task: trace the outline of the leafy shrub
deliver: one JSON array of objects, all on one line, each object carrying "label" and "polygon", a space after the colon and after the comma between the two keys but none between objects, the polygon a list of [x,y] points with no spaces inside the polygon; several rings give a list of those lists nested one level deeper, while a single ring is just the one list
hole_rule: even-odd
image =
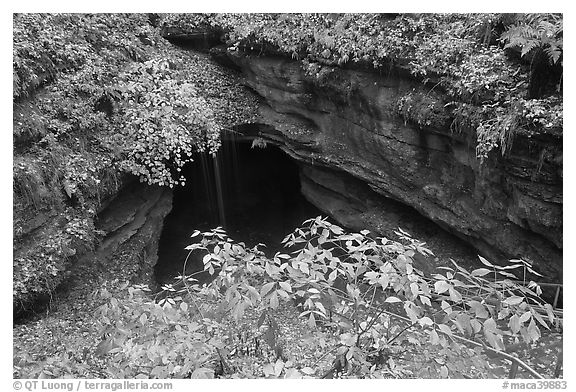
[{"label": "leafy shrub", "polygon": [[110,294],[106,288],[99,290],[98,295],[108,301],[98,309],[100,332],[105,337],[96,349],[97,356],[109,355],[107,371],[110,377],[119,378],[137,378],[142,376],[156,378],[183,377],[202,378],[213,375],[213,370],[207,367],[212,360],[215,353],[215,347],[219,346],[216,339],[211,339],[210,334],[212,327],[209,320],[193,321],[190,316],[190,311],[186,302],[180,302],[181,298],[168,299],[161,304],[149,300],[143,293],[150,290],[144,286],[128,287],[128,297],[120,301]]},{"label": "leafy shrub", "polygon": [[16,254],[14,258],[13,281],[13,303],[18,306],[15,310],[25,309],[35,299],[42,296],[51,298],[52,294],[60,283],[67,277],[66,272],[70,264],[77,252],[93,249],[95,243],[94,218],[95,210],[90,208],[78,212],[69,207],[65,212],[68,217],[54,220],[44,230],[43,236],[31,246]]},{"label": "leafy shrub", "polygon": [[549,63],[552,65],[562,61],[563,47],[563,23],[562,16],[557,14],[532,14],[512,25],[500,36],[500,40],[505,43],[505,48],[517,48],[521,50],[520,57],[534,56],[536,52],[540,51],[544,53]]},{"label": "leafy shrub", "polygon": [[[136,57],[141,53],[139,35],[145,36],[151,34],[152,28],[148,24],[144,14],[14,14],[13,83],[14,87],[13,98],[24,98],[41,86],[53,82],[62,74],[70,74],[84,67],[97,66],[101,57],[115,63],[125,61],[129,56]],[[136,34],[125,34],[128,32],[136,32]]]},{"label": "leafy shrub", "polygon": [[121,81],[117,90],[125,105],[122,113],[126,121],[122,132],[125,138],[123,142],[126,149],[127,159],[121,163],[121,167],[125,170],[139,176],[141,180],[153,184],[173,186],[177,184],[184,185],[185,177],[176,175],[185,163],[191,160],[194,151],[215,153],[220,145],[220,128],[211,109],[203,97],[199,95],[192,83],[186,81],[186,77],[167,59],[160,58],[134,65],[120,77]]},{"label": "leafy shrub", "polygon": [[[132,360],[132,366],[150,369],[163,365],[162,375],[171,373],[168,366],[183,366],[177,358],[173,363],[164,350],[151,345],[165,328],[185,331],[182,313],[191,314],[218,329],[224,316],[240,321],[249,308],[261,314],[259,325],[268,323],[273,334],[274,313],[282,300],[297,303],[310,328],[327,328],[339,341],[330,351],[336,355],[333,366],[324,376],[346,373],[358,377],[386,377],[407,375],[406,370],[396,359],[400,353],[410,353],[412,357],[434,365],[426,370],[443,378],[467,373],[465,361],[479,361],[479,348],[467,347],[472,341],[503,351],[508,344],[536,342],[540,337],[540,327],[548,328],[556,320],[551,307],[539,299],[540,289],[535,283],[526,281],[528,273],[537,274],[526,261],[514,260],[506,266],[497,266],[480,257],[486,268],[478,268],[470,272],[454,263],[454,267],[441,267],[443,271],[428,277],[412,265],[415,253],[430,254],[423,244],[402,231],[398,232],[401,242],[371,237],[367,230],[351,234],[319,217],[307,221],[283,240],[286,246],[295,248],[291,255],[279,253],[268,259],[257,247],[250,248],[234,243],[220,228],[207,232],[193,232],[200,240],[186,248],[193,252],[204,251],[204,269],[214,277],[208,284],[199,285],[193,275],[181,278],[178,284],[164,287],[168,295],[157,304],[139,304],[138,310],[116,303],[101,308],[103,324],[118,347],[110,351],[117,364]],[[203,337],[192,334],[202,329],[198,321],[193,323],[195,329],[177,342],[175,358],[185,357],[186,350],[202,341],[199,353],[211,353],[206,345],[213,337],[211,332]],[[311,373],[285,366],[280,348],[276,346],[279,362],[271,363],[266,373],[277,378],[281,373],[296,377]],[[184,368],[189,372],[196,366],[204,367],[208,357]],[[522,270],[523,285],[515,283],[516,277],[511,271]],[[132,332],[143,328],[153,328],[142,337]],[[214,340],[215,348],[223,347],[225,340]],[[278,339],[271,339],[270,346],[278,345]],[[172,309],[163,315],[160,309]],[[138,355],[150,352],[145,359]],[[191,335],[198,343],[190,343]],[[220,318],[214,316],[217,307]],[[162,354],[167,359],[160,364]],[[212,359],[218,358],[212,350]]]},{"label": "leafy shrub", "polygon": [[520,50],[520,57],[530,62],[529,98],[540,98],[553,92],[557,93],[561,91],[562,84],[563,48],[563,20],[561,14],[529,14],[519,19],[500,36],[500,41],[505,43],[504,49]]}]

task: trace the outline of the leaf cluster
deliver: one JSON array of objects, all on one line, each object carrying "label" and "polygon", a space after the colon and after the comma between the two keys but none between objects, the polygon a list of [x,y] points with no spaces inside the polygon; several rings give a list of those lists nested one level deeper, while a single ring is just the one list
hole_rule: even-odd
[{"label": "leaf cluster", "polygon": [[561,15],[555,14],[529,14],[524,18],[517,20],[514,24],[510,25],[504,33],[500,36],[500,40],[505,44],[504,49],[510,48],[519,49],[521,58],[534,56],[536,52],[540,51],[544,53],[551,66],[562,62],[563,48],[563,20]]},{"label": "leaf cluster", "polygon": [[[528,274],[538,275],[526,261],[513,259],[508,265],[498,267],[480,256],[480,261],[487,267],[469,271],[453,263],[453,267],[442,267],[443,271],[428,277],[412,265],[415,253],[431,254],[424,244],[414,239],[406,232],[398,230],[399,242],[383,238],[372,238],[368,230],[351,234],[319,217],[306,221],[283,241],[287,247],[296,249],[291,254],[277,253],[269,259],[256,247],[250,248],[234,243],[221,228],[202,233],[195,231],[192,236],[201,238],[187,248],[191,252],[205,252],[203,258],[204,270],[214,277],[208,284],[200,285],[195,276],[201,272],[179,277],[180,284],[165,288],[180,300],[187,294],[194,298],[200,313],[209,311],[201,304],[218,303],[220,311],[236,320],[241,320],[247,309],[255,309],[264,321],[272,316],[282,300],[296,303],[310,327],[328,328],[340,342],[335,348],[336,360],[333,371],[368,377],[385,374],[395,376],[405,375],[406,369],[400,365],[399,356],[408,353],[419,359],[424,347],[437,347],[437,351],[428,351],[427,361],[434,360],[436,372],[441,377],[465,373],[463,361],[478,356],[478,350],[467,346],[466,341],[504,351],[507,344],[532,343],[540,339],[540,328],[548,328],[557,321],[552,308],[539,298],[540,290],[536,283],[526,281]],[[520,284],[514,270],[524,272]],[[270,375],[274,375],[281,366],[269,368]]]},{"label": "leaf cluster", "polygon": [[191,161],[193,152],[208,152],[214,155],[219,148],[221,127],[207,102],[198,92],[193,83],[187,81],[183,70],[166,58],[160,58],[141,63],[137,63],[119,76],[119,83],[116,90],[121,104],[121,117],[126,120],[122,132],[126,158],[119,166],[123,169],[139,176],[142,181],[152,184],[166,185],[172,187],[177,184],[184,185],[186,179],[178,174],[185,163]]}]

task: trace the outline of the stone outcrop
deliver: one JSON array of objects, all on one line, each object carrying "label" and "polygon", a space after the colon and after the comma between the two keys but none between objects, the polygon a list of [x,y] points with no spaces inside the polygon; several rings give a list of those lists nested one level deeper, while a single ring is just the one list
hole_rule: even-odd
[{"label": "stone outcrop", "polygon": [[89,256],[93,261],[88,264],[100,266],[102,276],[107,275],[120,279],[154,285],[152,277],[154,266],[158,259],[158,246],[163,226],[164,219],[172,208],[172,189],[165,187],[153,186],[138,182],[134,182],[121,191],[115,199],[99,214],[96,228],[106,234],[98,248]]},{"label": "stone outcrop", "polygon": [[[223,64],[233,62],[242,73],[245,84],[262,98],[259,124],[246,125],[239,130],[247,135],[259,136],[277,144],[294,158],[311,166],[326,167],[342,171],[361,181],[378,194],[406,205],[472,244],[480,253],[500,263],[510,258],[529,258],[548,280],[562,279],[562,140],[556,136],[546,135],[531,138],[521,135],[516,136],[511,151],[504,157],[496,153],[483,163],[476,157],[475,135],[450,130],[450,118],[442,118],[443,96],[427,90],[420,84],[403,77],[381,75],[366,71],[317,66],[312,70],[301,62],[280,58],[257,57],[237,52],[227,52],[227,61],[222,61],[223,54],[219,50],[217,58]],[[398,110],[399,101],[410,94],[430,98],[429,119],[420,124],[406,122]],[[337,182],[324,179],[323,187],[346,193]],[[315,199],[309,195],[318,206],[327,205],[327,201]],[[308,172],[310,178],[319,179],[318,173]]]},{"label": "stone outcrop", "polygon": [[382,196],[372,190],[368,184],[345,173],[322,167],[303,164],[300,171],[301,191],[304,197],[326,214],[349,229],[358,231],[366,229],[378,235],[396,240],[399,228],[408,233],[414,238],[425,243],[426,248],[432,251],[433,255],[425,257],[417,253],[414,258],[415,266],[428,275],[435,272],[437,267],[442,266],[454,267],[449,259],[456,260],[460,266],[471,269],[478,263],[477,253],[469,244],[453,235],[405,204]]},{"label": "stone outcrop", "polygon": [[[151,186],[132,179],[124,182],[123,186],[113,195],[103,202],[94,223],[93,231],[101,237],[100,241],[91,249],[73,242],[69,244],[69,253],[65,270],[59,274],[58,286],[53,288],[50,293],[40,293],[23,301],[16,297],[14,301],[14,311],[16,318],[24,316],[30,311],[34,312],[42,309],[57,297],[67,297],[76,298],[82,293],[86,295],[94,290],[102,280],[114,280],[148,284],[153,287],[155,283],[153,276],[153,268],[158,258],[158,245],[165,217],[172,209],[172,190],[166,187]],[[48,218],[40,213],[33,233],[27,241],[21,240],[16,255],[25,251],[29,247],[41,242],[48,234],[64,230],[56,223],[60,220],[65,220],[63,215],[55,211]]]}]

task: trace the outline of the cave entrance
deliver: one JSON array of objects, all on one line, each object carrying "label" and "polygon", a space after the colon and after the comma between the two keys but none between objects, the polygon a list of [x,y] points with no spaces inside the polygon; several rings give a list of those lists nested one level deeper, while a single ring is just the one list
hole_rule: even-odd
[{"label": "cave entrance", "polygon": [[[270,256],[282,248],[281,241],[285,236],[301,224],[305,219],[322,214],[320,210],[307,201],[300,191],[299,168],[295,161],[279,148],[269,144],[265,147],[253,147],[252,141],[234,141],[224,140],[215,160],[207,154],[200,154],[194,161],[183,168],[182,173],[187,179],[186,186],[174,189],[173,206],[172,211],[165,219],[159,245],[158,260],[155,270],[156,279],[160,284],[172,282],[174,277],[181,273],[188,252],[184,248],[192,243],[190,236],[195,229],[205,231],[222,225],[229,236],[236,242],[243,242],[249,247],[262,243],[267,246],[261,249]],[[187,263],[187,274],[203,269],[201,259],[195,258]]]}]

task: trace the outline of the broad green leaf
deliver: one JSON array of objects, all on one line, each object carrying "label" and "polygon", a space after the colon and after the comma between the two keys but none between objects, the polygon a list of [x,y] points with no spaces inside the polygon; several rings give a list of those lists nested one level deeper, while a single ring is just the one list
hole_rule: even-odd
[{"label": "broad green leaf", "polygon": [[481,318],[488,318],[489,314],[486,308],[483,304],[479,302],[474,300],[471,300],[466,303],[475,311],[476,317]]},{"label": "broad green leaf", "polygon": [[443,324],[439,324],[438,326],[441,331],[446,334],[450,336],[453,334],[451,330],[447,325]]},{"label": "broad green leaf", "polygon": [[421,318],[417,321],[421,324],[420,325],[424,326],[428,325],[429,326],[433,325],[433,320],[426,316]]},{"label": "broad green leaf", "polygon": [[472,327],[474,332],[476,333],[480,332],[482,328],[482,324],[476,319],[472,319],[471,318],[470,323]]},{"label": "broad green leaf", "polygon": [[265,297],[272,289],[276,283],[277,282],[271,282],[263,285],[260,293],[262,297]]},{"label": "broad green leaf", "polygon": [[449,303],[443,300],[441,302],[441,309],[447,314],[451,314],[453,310]]},{"label": "broad green leaf", "polygon": [[168,374],[167,367],[165,366],[156,366],[151,370],[150,374],[156,377],[157,378],[167,378]]},{"label": "broad green leaf", "polygon": [[465,334],[471,335],[473,333],[473,329],[471,325],[471,320],[470,316],[466,313],[459,313],[456,318],[455,322],[459,328],[462,333]]},{"label": "broad green leaf", "polygon": [[495,266],[488,261],[483,257],[479,255],[478,254],[479,260],[480,260],[482,264],[486,265],[486,266],[494,268]]},{"label": "broad green leaf", "polygon": [[412,282],[410,285],[410,287],[412,294],[414,297],[415,299],[418,295],[419,291],[419,287],[417,283],[416,282]]},{"label": "broad green leaf", "polygon": [[513,269],[522,268],[523,266],[523,264],[512,264],[514,265],[502,266],[497,267],[500,269],[505,269],[505,270],[509,269]]},{"label": "broad green leaf", "polygon": [[317,327],[316,326],[316,321],[313,313],[311,312],[309,316],[308,325],[313,328]]},{"label": "broad green leaf", "polygon": [[424,281],[423,280],[420,284],[420,289],[425,296],[430,297],[431,297],[430,286],[429,288],[428,282]]},{"label": "broad green leaf", "polygon": [[390,282],[390,278],[389,278],[388,274],[382,274],[382,275],[378,280],[378,282],[383,290],[387,289]]},{"label": "broad green leaf", "polygon": [[282,282],[279,282],[280,287],[283,289],[288,292],[292,292],[292,288],[290,284],[286,281]]},{"label": "broad green leaf", "polygon": [[285,369],[285,374],[284,378],[287,379],[301,379],[302,377],[302,375],[297,369],[293,368],[287,368],[289,369]]},{"label": "broad green leaf", "polygon": [[344,345],[338,348],[336,352],[336,355],[342,355],[348,351],[348,346]]},{"label": "broad green leaf", "polygon": [[264,310],[259,317],[257,324],[257,326],[258,328],[263,325],[266,320],[266,316],[267,314]]},{"label": "broad green leaf", "polygon": [[193,379],[201,379],[199,378],[205,379],[209,379],[214,378],[214,372],[212,369],[208,368],[201,367],[196,369],[192,372],[192,373],[190,377]]},{"label": "broad green leaf", "polygon": [[498,271],[497,273],[503,276],[509,277],[509,278],[513,279],[517,279],[516,275],[513,274],[508,272],[502,271]]},{"label": "broad green leaf", "polygon": [[276,291],[273,291],[270,297],[270,305],[273,309],[277,309],[279,305],[279,301],[278,296]]},{"label": "broad green leaf", "polygon": [[267,376],[271,376],[275,375],[274,366],[274,364],[270,363],[268,363],[263,366],[263,371],[266,377]]},{"label": "broad green leaf", "polygon": [[340,227],[336,225],[330,225],[329,228],[333,233],[337,235],[341,235],[343,233],[343,229]]},{"label": "broad green leaf", "polygon": [[350,346],[345,356],[345,358],[349,361],[350,361],[356,352],[356,347],[354,346]]},{"label": "broad green leaf", "polygon": [[335,268],[329,275],[328,279],[331,283],[333,281],[337,278],[337,274],[338,272]]},{"label": "broad green leaf", "polygon": [[406,271],[407,275],[411,275],[413,272],[413,267],[411,263],[412,262],[407,262],[406,265]]},{"label": "broad green leaf", "polygon": [[538,276],[543,277],[543,275],[537,272],[533,269],[531,267],[527,267],[528,271]]},{"label": "broad green leaf", "polygon": [[316,308],[320,310],[320,311],[325,317],[328,314],[324,306],[321,302],[317,301],[319,302],[315,302]]},{"label": "broad green leaf", "polygon": [[533,320],[535,319],[543,326],[547,329],[551,329],[550,328],[542,317],[536,310],[532,309],[532,312],[533,318],[531,322],[535,321]]},{"label": "broad green leaf", "polygon": [[277,293],[282,297],[286,299],[290,299],[290,295],[285,291],[281,289],[277,289],[279,290],[276,290],[276,294]]},{"label": "broad green leaf", "polygon": [[392,296],[388,297],[387,297],[384,302],[389,303],[395,303],[402,302],[399,298]]},{"label": "broad green leaf", "polygon": [[344,333],[340,335],[340,339],[341,343],[349,347],[356,345],[357,337],[357,335],[355,334],[348,333]]},{"label": "broad green leaf", "polygon": [[519,318],[519,322],[522,323],[523,323],[529,320],[532,316],[531,312],[530,311],[526,311],[526,312],[522,314]]},{"label": "broad green leaf", "polygon": [[431,302],[429,297],[423,295],[419,295],[419,298],[422,303],[428,306],[431,306]]},{"label": "broad green leaf", "polygon": [[547,303],[544,306],[547,313],[548,317],[550,323],[554,323],[555,317],[552,305],[551,305]]},{"label": "broad green leaf", "polygon": [[467,275],[469,274],[467,270],[457,264],[453,259],[449,259],[449,260],[459,271],[465,275]]},{"label": "broad green leaf", "polygon": [[492,272],[492,271],[485,268],[480,268],[472,271],[471,274],[473,276],[484,276]]},{"label": "broad green leaf", "polygon": [[509,297],[503,300],[503,302],[509,305],[517,305],[523,302],[524,301],[524,297],[514,296],[510,297]]},{"label": "broad green leaf", "polygon": [[[418,320],[418,316],[416,312],[409,306],[405,306],[405,311],[407,315],[410,319],[412,323],[414,323]],[[405,305],[407,305],[406,303]]]},{"label": "broad green leaf", "polygon": [[315,370],[309,367],[305,367],[299,370],[306,375],[311,375],[315,374]]},{"label": "broad green leaf", "polygon": [[521,326],[519,317],[516,315],[514,315],[510,317],[508,324],[509,327],[513,333],[517,333],[521,330],[520,329]]},{"label": "broad green leaf", "polygon": [[535,324],[534,319],[532,319],[527,329],[528,334],[532,341],[533,342],[537,341],[540,337],[541,336],[540,331],[537,325]]},{"label": "broad green leaf", "polygon": [[495,333],[485,329],[484,331],[484,335],[489,344],[495,349],[499,350],[503,350],[504,348],[503,342],[501,337],[495,334]]},{"label": "broad green leaf", "polygon": [[497,326],[495,321],[493,318],[489,318],[485,320],[483,324],[484,328],[485,331],[496,332],[497,332]]},{"label": "broad green leaf", "polygon": [[462,297],[460,293],[452,288],[450,288],[449,291],[450,299],[455,302],[460,302],[462,299]]},{"label": "broad green leaf", "polygon": [[443,364],[440,368],[440,374],[441,378],[448,378],[448,368],[444,365]]},{"label": "broad green leaf", "polygon": [[451,288],[450,284],[444,280],[440,280],[440,281],[435,282],[434,286],[436,293],[440,294],[445,292]]},{"label": "broad green leaf", "polygon": [[280,359],[278,359],[275,364],[274,367],[274,372],[277,377],[279,377],[284,367],[284,362]]}]

